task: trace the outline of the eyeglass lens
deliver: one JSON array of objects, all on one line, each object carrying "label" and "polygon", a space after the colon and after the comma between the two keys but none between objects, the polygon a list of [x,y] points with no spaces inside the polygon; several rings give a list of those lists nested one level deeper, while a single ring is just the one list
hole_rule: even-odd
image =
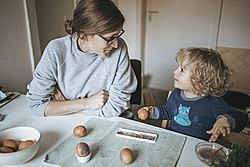
[{"label": "eyeglass lens", "polygon": [[114,37],[108,41],[108,45],[109,45],[115,42],[115,41],[126,31],[122,29],[120,33],[119,33],[117,37]]}]

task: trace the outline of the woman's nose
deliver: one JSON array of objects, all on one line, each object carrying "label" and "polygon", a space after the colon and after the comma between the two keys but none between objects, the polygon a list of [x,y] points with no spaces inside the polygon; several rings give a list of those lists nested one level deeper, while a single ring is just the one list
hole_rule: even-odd
[{"label": "woman's nose", "polygon": [[118,46],[118,40],[115,41],[115,42],[110,45],[114,48],[117,48]]}]

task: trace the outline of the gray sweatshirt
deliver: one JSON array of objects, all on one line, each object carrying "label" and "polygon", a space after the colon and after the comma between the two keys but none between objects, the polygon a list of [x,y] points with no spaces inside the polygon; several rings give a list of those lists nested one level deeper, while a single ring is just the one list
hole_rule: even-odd
[{"label": "gray sweatshirt", "polygon": [[53,40],[49,43],[45,49],[41,59],[37,66],[33,75],[33,79],[27,87],[28,91],[26,95],[29,105],[29,106],[36,116],[44,116],[45,109],[51,99],[51,97],[54,93],[55,86],[57,83],[66,99],[70,100],[89,97],[104,89],[109,92],[109,98],[103,107],[97,110],[84,110],[84,115],[88,116],[111,117],[119,116],[122,112],[129,108],[130,103],[129,103],[131,95],[136,89],[137,85],[137,80],[130,64],[126,43],[120,38],[118,40],[118,48],[112,50],[110,57],[105,57],[97,55],[97,54],[81,52],[78,48],[77,43],[77,37],[68,35],[64,37]]}]

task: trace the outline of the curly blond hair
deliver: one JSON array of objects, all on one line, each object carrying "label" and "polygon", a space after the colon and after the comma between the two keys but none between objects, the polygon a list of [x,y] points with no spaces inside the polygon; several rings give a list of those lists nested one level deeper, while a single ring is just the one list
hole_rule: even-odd
[{"label": "curly blond hair", "polygon": [[232,72],[225,64],[220,54],[216,51],[211,49],[205,48],[200,48],[190,47],[188,48],[184,48],[180,50],[177,54],[175,58],[178,63],[178,64],[183,65],[182,64],[184,60],[188,60],[184,67],[183,68],[189,66],[190,69],[192,74],[190,76],[190,80],[192,87],[193,93],[199,96],[204,97],[208,96],[209,95],[219,97],[225,95],[228,90],[229,90],[230,86],[229,78],[231,77],[232,73]]}]

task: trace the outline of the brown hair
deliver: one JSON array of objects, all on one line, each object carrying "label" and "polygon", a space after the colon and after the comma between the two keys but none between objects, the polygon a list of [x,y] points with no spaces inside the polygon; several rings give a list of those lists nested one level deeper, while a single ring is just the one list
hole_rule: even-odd
[{"label": "brown hair", "polygon": [[72,20],[66,20],[65,23],[65,31],[71,35],[75,33],[76,32],[79,36],[79,34],[88,35],[92,35],[97,34],[101,35],[116,31],[118,29],[124,24],[125,20],[125,19],[121,12],[111,0],[81,0],[74,11],[73,18]]},{"label": "brown hair", "polygon": [[191,69],[192,74],[190,75],[190,79],[192,87],[194,94],[204,97],[209,95],[219,97],[225,95],[229,88],[230,88],[229,79],[232,73],[225,64],[221,56],[218,52],[211,49],[205,48],[196,48],[192,47],[190,48],[184,48],[180,50],[177,54],[175,58],[177,62],[181,65],[182,65],[184,59],[187,59],[188,61],[184,68],[187,66],[191,67],[190,71]]}]

